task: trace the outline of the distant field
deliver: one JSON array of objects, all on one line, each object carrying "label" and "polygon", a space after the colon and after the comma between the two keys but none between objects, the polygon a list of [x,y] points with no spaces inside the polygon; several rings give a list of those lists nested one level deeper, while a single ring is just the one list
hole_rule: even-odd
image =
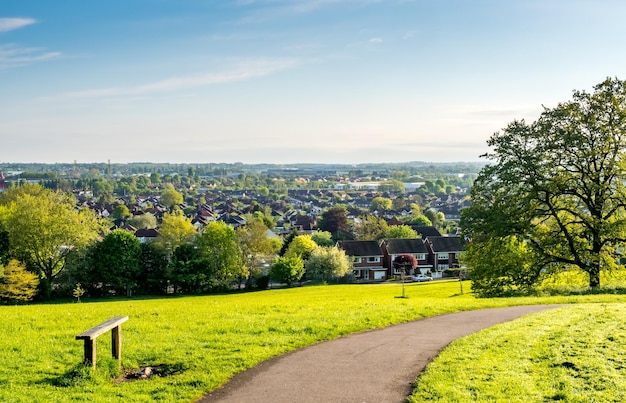
[{"label": "distant field", "polygon": [[[133,402],[159,401],[176,402],[192,401],[217,388],[235,374],[269,358],[303,346],[355,332],[454,311],[525,304],[584,302],[626,302],[626,295],[599,295],[563,297],[489,299],[476,299],[469,294],[459,295],[459,281],[438,281],[427,284],[406,284],[407,298],[401,298],[400,284],[318,286],[228,295],[155,299],[139,299],[61,304],[0,307],[0,402],[74,402],[79,401],[102,402],[116,401]],[[116,364],[108,357],[111,339],[107,333],[98,339],[98,369],[95,374],[79,365],[82,358],[82,341],[74,340],[77,334],[109,318],[118,315],[127,315],[131,318],[123,326],[123,364],[126,369],[160,365],[163,376],[135,382],[112,382]],[[465,291],[469,292],[469,283],[465,283]]]}]

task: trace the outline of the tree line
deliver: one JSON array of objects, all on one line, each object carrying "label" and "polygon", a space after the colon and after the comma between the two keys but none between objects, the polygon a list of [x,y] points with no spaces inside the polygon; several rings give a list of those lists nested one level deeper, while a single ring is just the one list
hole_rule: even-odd
[{"label": "tree line", "polygon": [[110,230],[110,221],[98,216],[90,209],[78,209],[73,194],[50,190],[39,185],[25,184],[0,193],[0,300],[12,301],[86,295],[93,296],[178,293],[203,293],[236,289],[266,288],[271,280],[289,285],[304,278],[325,281],[350,275],[351,263],[344,253],[336,248],[330,232],[321,231],[313,235],[293,233],[284,241],[280,238],[271,236],[262,216],[249,216],[246,225],[236,229],[221,221],[209,222],[200,232],[180,210],[174,209],[164,215],[157,240],[143,243],[132,233],[122,229]]}]

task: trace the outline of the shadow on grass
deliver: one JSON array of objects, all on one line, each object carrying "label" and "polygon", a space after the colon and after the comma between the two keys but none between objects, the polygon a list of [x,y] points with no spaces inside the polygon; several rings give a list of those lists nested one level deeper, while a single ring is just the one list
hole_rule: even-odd
[{"label": "shadow on grass", "polygon": [[120,369],[116,360],[108,360],[101,362],[99,359],[96,371],[90,365],[82,363],[72,367],[60,376],[47,378],[39,382],[59,387],[79,387],[109,383],[113,383],[128,382],[148,379],[152,377],[165,377],[179,374],[189,369],[184,363],[178,363],[146,365],[138,369]]},{"label": "shadow on grass", "polygon": [[566,296],[589,295],[596,295],[607,294],[622,295],[626,295],[626,287],[600,287],[596,288],[586,287],[579,288],[567,287],[547,287],[539,290],[537,292],[534,296]]}]

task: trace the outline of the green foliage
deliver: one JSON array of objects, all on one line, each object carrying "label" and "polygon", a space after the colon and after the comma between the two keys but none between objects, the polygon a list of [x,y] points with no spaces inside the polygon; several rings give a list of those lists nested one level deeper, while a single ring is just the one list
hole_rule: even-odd
[{"label": "green foliage", "polygon": [[441,212],[439,212],[431,208],[426,210],[423,215],[426,219],[430,221],[432,226],[434,226],[438,228],[444,223],[445,219],[445,215]]},{"label": "green foliage", "polygon": [[532,250],[527,243],[521,241],[515,236],[500,238],[484,238],[477,242],[470,242],[460,260],[470,269],[472,281],[472,289],[479,297],[490,297],[516,294],[514,293],[526,294],[533,289],[541,273],[543,267],[539,258],[533,254]]},{"label": "green foliage", "polygon": [[85,290],[81,285],[80,283],[77,283],[73,290],[72,291],[72,296],[77,299],[77,302],[81,302],[80,298],[84,295],[86,291]]},{"label": "green foliage", "polygon": [[101,234],[104,228],[91,210],[76,211],[74,199],[65,194],[54,192],[37,185],[25,185],[0,193],[0,226],[9,233],[10,256],[26,263],[28,268],[37,272],[41,280],[44,297],[48,297],[51,291],[50,282],[64,269],[68,256],[78,251]]},{"label": "green foliage", "polygon": [[24,264],[12,258],[4,267],[0,267],[0,299],[10,302],[21,302],[30,301],[35,297],[39,283],[38,277],[27,270]]},{"label": "green foliage", "polygon": [[268,229],[261,219],[249,219],[247,224],[236,229],[237,240],[241,249],[246,271],[245,275],[240,278],[240,282],[246,278],[251,279],[253,274],[260,265],[263,258],[273,254],[275,250],[275,244],[273,244],[268,235]]},{"label": "green foliage", "polygon": [[279,257],[271,267],[270,276],[272,279],[280,283],[286,283],[290,288],[293,284],[301,279],[305,272],[304,263],[301,257],[297,256],[290,257],[286,256],[284,257]]},{"label": "green foliage", "polygon": [[[4,264],[8,262],[10,250],[9,239],[9,231],[3,230],[0,226],[0,265]],[[0,217],[0,222],[2,221]]]},{"label": "green foliage", "polygon": [[114,230],[106,236],[101,242],[96,244],[92,257],[91,265],[93,269],[92,276],[92,281],[103,283],[104,290],[113,290],[119,294],[125,294],[130,296],[132,291],[136,286],[138,278],[141,272],[140,261],[141,252],[139,240],[132,234],[124,230]]},{"label": "green foliage", "polygon": [[394,179],[392,179],[381,183],[377,189],[381,192],[391,192],[395,193],[400,194],[404,193],[405,189],[404,183],[402,181]]},{"label": "green foliage", "polygon": [[286,257],[290,257],[299,256],[302,260],[307,261],[312,251],[319,247],[318,246],[317,243],[312,239],[311,235],[296,235],[293,239],[289,245],[285,254]]},{"label": "green foliage", "polygon": [[126,205],[121,203],[116,203],[113,209],[112,216],[113,218],[118,219],[125,219],[131,217],[132,215]]},{"label": "green foliage", "polygon": [[149,213],[143,213],[145,214],[135,215],[129,220],[129,224],[139,229],[152,229],[157,227],[157,219],[153,214]]},{"label": "green foliage", "polygon": [[420,238],[419,234],[408,225],[393,225],[388,227],[384,234],[384,238],[391,239],[413,239]]},{"label": "green foliage", "polygon": [[159,200],[161,204],[169,208],[174,207],[172,206],[183,204],[183,195],[174,189],[172,188],[168,188],[163,191]]},{"label": "green foliage", "polygon": [[197,234],[197,228],[191,223],[191,219],[184,216],[181,211],[175,211],[173,212],[164,214],[157,239],[155,242],[162,248],[170,254],[179,246],[186,243],[192,243]]},{"label": "green foliage", "polygon": [[393,204],[391,199],[383,197],[378,196],[373,198],[371,204],[370,208],[372,211],[379,210],[389,210],[392,208]]},{"label": "green foliage", "polygon": [[227,224],[221,221],[216,221],[208,224],[204,229],[201,235],[197,239],[195,243],[205,264],[208,274],[211,289],[222,289],[227,287],[241,277],[247,278],[249,274],[245,267],[242,252],[234,229]]},{"label": "green foliage", "polygon": [[321,213],[321,220],[319,223],[319,229],[323,231],[328,231],[336,237],[339,231],[349,231],[349,226],[347,216],[347,210],[346,206],[342,205],[336,205]]},{"label": "green foliage", "polygon": [[600,270],[617,266],[614,253],[626,237],[626,153],[626,83],[615,79],[608,79],[594,87],[594,93],[575,92],[572,100],[544,110],[538,120],[529,124],[524,121],[515,121],[489,139],[488,145],[495,150],[485,156],[495,162],[483,168],[471,189],[472,206],[462,211],[461,225],[467,236],[480,243],[484,234],[488,239],[503,238],[513,235],[542,257],[544,265],[568,265],[575,266],[588,273],[590,287],[600,287]]},{"label": "green foliage", "polygon": [[153,242],[149,242],[140,244],[140,252],[139,263],[141,270],[136,278],[137,282],[137,292],[143,294],[164,294],[167,290],[168,282],[170,273],[168,269],[169,263],[168,255],[166,251],[158,245]]},{"label": "green foliage", "polygon": [[409,221],[409,223],[413,225],[424,226],[433,226],[433,225],[430,219],[424,215],[422,214],[418,214],[420,215],[412,215]]},{"label": "green foliage", "polygon": [[306,268],[307,278],[317,279],[324,281],[341,278],[351,272],[352,266],[351,260],[347,257],[344,251],[336,247],[319,247],[312,251],[309,258],[306,263]]},{"label": "green foliage", "polygon": [[285,255],[288,249],[288,248],[295,237],[298,236],[298,231],[294,229],[294,230],[287,235],[283,240],[283,242],[280,250],[278,254],[282,257],[283,256]]},{"label": "green foliage", "polygon": [[372,215],[365,215],[358,218],[355,223],[354,230],[355,240],[380,240],[384,238],[389,227],[387,223],[383,218]]},{"label": "green foliage", "polygon": [[319,246],[331,246],[335,245],[335,241],[332,239],[332,235],[330,232],[326,231],[315,231],[315,232],[311,234],[311,237],[314,242]]},{"label": "green foliage", "polygon": [[211,284],[209,279],[210,275],[208,264],[198,248],[191,244],[182,244],[174,251],[170,268],[170,277],[175,292],[180,293],[198,293],[210,290]]}]

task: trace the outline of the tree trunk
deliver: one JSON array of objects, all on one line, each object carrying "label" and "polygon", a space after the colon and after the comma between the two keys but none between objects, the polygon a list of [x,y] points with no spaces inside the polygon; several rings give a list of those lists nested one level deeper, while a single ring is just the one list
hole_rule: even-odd
[{"label": "tree trunk", "polygon": [[50,280],[46,277],[42,278],[40,278],[40,284],[41,298],[46,301],[51,299],[51,285]]},{"label": "tree trunk", "polygon": [[600,272],[599,265],[595,264],[594,264],[590,266],[589,266],[587,272],[588,270],[589,278],[589,286],[592,288],[599,288],[600,286]]}]

